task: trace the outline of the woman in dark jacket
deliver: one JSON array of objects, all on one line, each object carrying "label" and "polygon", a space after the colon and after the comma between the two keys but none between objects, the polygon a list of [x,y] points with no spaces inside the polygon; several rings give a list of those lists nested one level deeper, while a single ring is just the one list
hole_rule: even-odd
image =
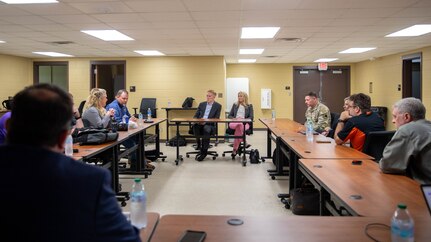
[{"label": "woman in dark jacket", "polygon": [[[246,92],[240,91],[238,94],[238,102],[234,103],[228,116],[228,118],[233,119],[237,118],[240,119],[249,119],[253,120],[253,107],[252,105],[248,103],[248,96]],[[232,123],[229,123],[229,128],[235,130],[234,136],[242,136],[246,130],[250,129],[250,124],[246,124],[245,129],[244,131],[244,125],[241,123],[230,122]],[[233,147],[232,155],[235,156],[239,147],[240,143],[244,140],[240,138],[235,138],[234,142]]]}]

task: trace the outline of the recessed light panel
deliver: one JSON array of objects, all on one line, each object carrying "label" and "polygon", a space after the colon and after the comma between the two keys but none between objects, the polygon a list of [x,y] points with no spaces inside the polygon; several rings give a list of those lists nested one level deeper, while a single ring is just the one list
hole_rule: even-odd
[{"label": "recessed light panel", "polygon": [[135,52],[142,55],[147,56],[164,56],[165,54],[160,52],[156,50],[135,50],[137,51],[133,51]]},{"label": "recessed light panel", "polygon": [[116,30],[83,30],[80,32],[82,32],[100,39],[107,41],[123,41],[134,40],[128,36],[123,34],[120,32]]},{"label": "recessed light panel", "polygon": [[331,62],[339,59],[337,58],[321,58],[314,61],[315,62]]},{"label": "recessed light panel", "polygon": [[240,54],[262,54],[264,50],[265,49],[240,49],[239,55]]},{"label": "recessed light panel", "polygon": [[35,54],[50,56],[51,57],[74,57],[71,55],[55,52],[31,52]]},{"label": "recessed light panel", "polygon": [[431,32],[431,24],[422,24],[420,25],[414,25],[412,26],[393,33],[385,36],[386,37],[399,37],[418,36],[423,35]]},{"label": "recessed light panel", "polygon": [[342,54],[351,53],[361,53],[376,49],[375,47],[369,47],[367,48],[350,48],[340,52],[338,52]]},{"label": "recessed light panel", "polygon": [[273,38],[276,34],[279,31],[280,27],[243,27],[241,33],[241,39],[256,39]]},{"label": "recessed light panel", "polygon": [[0,1],[9,4],[30,4],[47,3],[56,3],[59,1],[53,0],[2,0]]},{"label": "recessed light panel", "polygon": [[238,63],[255,63],[256,61],[256,59],[240,59],[239,58]]}]

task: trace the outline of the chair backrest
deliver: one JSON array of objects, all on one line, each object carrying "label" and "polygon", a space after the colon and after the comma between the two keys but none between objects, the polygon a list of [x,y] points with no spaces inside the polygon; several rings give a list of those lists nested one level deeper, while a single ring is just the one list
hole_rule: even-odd
[{"label": "chair backrest", "polygon": [[328,137],[333,138],[334,138],[335,129],[336,129],[339,117],[340,117],[340,114],[331,112],[330,114],[331,116],[331,129],[329,133],[328,132]]},{"label": "chair backrest", "polygon": [[386,146],[392,138],[396,131],[374,131],[368,133],[366,138],[362,152],[363,152],[373,157],[376,162],[378,162],[382,157],[383,151]]},{"label": "chair backrest", "polygon": [[151,114],[152,118],[157,118],[156,109],[156,98],[142,98],[140,106],[140,113],[142,113],[146,118],[148,108],[152,109],[151,110]]},{"label": "chair backrest", "polygon": [[78,108],[78,110],[82,118],[83,113],[83,109],[86,102],[86,100],[85,100],[81,102]]}]

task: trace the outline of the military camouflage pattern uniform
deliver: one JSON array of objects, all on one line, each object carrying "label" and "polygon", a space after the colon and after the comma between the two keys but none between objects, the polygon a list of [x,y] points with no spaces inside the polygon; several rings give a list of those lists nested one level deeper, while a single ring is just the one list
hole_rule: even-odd
[{"label": "military camouflage pattern uniform", "polygon": [[314,108],[310,107],[307,108],[305,115],[306,121],[309,117],[313,123],[313,127],[315,131],[320,132],[324,131],[325,128],[330,128],[331,126],[331,119],[330,112],[329,108],[325,105],[319,102]]}]

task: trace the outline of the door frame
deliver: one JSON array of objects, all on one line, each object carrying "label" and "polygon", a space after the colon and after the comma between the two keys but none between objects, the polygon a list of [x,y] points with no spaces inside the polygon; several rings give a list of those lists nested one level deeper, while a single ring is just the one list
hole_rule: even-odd
[{"label": "door frame", "polygon": [[406,64],[414,59],[420,59],[420,83],[419,81],[420,89],[420,99],[422,99],[423,93],[422,94],[423,88],[422,90],[423,84],[423,63],[422,52],[417,52],[419,53],[414,53],[402,56],[402,98],[410,97],[409,93],[411,93],[412,80],[411,73],[412,75],[412,70],[411,65]]}]

